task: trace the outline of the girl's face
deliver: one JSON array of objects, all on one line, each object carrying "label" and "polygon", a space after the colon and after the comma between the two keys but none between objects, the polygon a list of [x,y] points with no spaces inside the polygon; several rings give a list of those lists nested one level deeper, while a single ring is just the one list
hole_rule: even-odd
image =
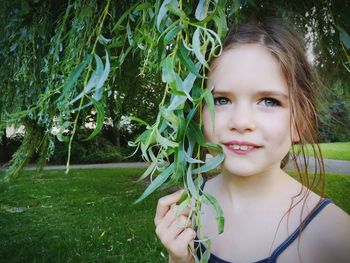
[{"label": "girl's face", "polygon": [[223,166],[223,171],[230,174],[245,176],[271,172],[280,169],[280,162],[287,153],[291,145],[290,122],[290,110],[287,84],[281,72],[277,59],[265,48],[257,44],[244,44],[225,51],[214,63],[213,71],[210,75],[209,88],[213,86],[213,94],[215,106],[215,125],[213,129],[209,108],[205,106],[203,112],[204,133],[208,141],[220,144],[223,148],[225,159]]}]

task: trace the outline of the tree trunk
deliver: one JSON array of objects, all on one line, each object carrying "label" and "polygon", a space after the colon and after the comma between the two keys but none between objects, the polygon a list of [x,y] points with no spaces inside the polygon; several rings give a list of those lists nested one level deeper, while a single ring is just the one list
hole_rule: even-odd
[{"label": "tree trunk", "polygon": [[11,160],[10,165],[6,173],[5,180],[6,181],[17,178],[23,170],[30,160],[39,146],[44,135],[43,129],[34,122],[30,120],[26,120],[24,124],[25,128],[25,133],[23,141],[20,147],[16,151],[13,155]]}]

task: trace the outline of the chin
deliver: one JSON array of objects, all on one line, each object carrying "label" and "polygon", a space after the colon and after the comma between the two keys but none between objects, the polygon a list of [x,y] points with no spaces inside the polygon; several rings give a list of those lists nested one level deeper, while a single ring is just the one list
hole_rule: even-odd
[{"label": "chin", "polygon": [[253,168],[248,166],[236,165],[233,164],[229,165],[225,165],[225,163],[222,167],[222,172],[227,175],[233,176],[244,177],[248,177],[256,175],[258,173],[256,169]]}]

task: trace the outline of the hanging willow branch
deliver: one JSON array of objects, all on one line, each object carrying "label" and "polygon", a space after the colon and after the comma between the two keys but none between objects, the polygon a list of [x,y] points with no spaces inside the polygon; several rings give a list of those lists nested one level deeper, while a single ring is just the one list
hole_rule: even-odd
[{"label": "hanging willow branch", "polygon": [[[155,10],[144,2],[133,7],[135,11],[142,7],[148,9],[147,14],[154,25],[150,32],[155,39],[153,41],[155,53],[151,55],[146,54],[145,65],[160,63],[162,80],[165,84],[165,89],[162,100],[159,106],[159,112],[155,123],[150,125],[135,117],[134,120],[146,125],[146,129],[131,145],[141,150],[143,158],[151,164],[140,178],[140,180],[150,177],[151,183],[135,203],[138,203],[162,186],[182,185],[185,191],[181,198],[178,212],[189,206],[194,226],[200,234],[201,223],[200,218],[201,214],[200,207],[203,202],[212,205],[216,214],[218,231],[222,233],[224,229],[224,217],[223,212],[216,199],[208,193],[202,193],[201,186],[203,182],[202,174],[218,166],[224,159],[221,147],[206,142],[201,131],[203,102],[209,107],[213,121],[214,117],[214,104],[210,89],[205,87],[210,58],[220,55],[222,49],[221,38],[227,31],[226,19],[223,12],[225,1],[200,1],[195,8],[194,18],[191,6],[180,1],[166,0],[162,2],[157,2]],[[201,151],[202,147],[207,148],[216,153],[215,157],[206,163],[202,160]],[[208,252],[201,255],[201,262],[206,262],[209,256]],[[198,260],[196,253],[192,255]],[[133,40],[132,34],[129,41]]]}]

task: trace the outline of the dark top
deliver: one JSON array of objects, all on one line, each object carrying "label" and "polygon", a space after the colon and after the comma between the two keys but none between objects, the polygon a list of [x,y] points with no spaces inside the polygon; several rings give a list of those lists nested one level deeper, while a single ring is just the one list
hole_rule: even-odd
[{"label": "dark top", "polygon": [[[253,263],[275,263],[279,255],[298,237],[307,226],[319,213],[322,209],[328,205],[331,201],[330,199],[324,198],[308,217],[304,219],[297,229],[281,244],[273,251],[270,257],[260,260]],[[219,258],[213,254],[211,254],[208,263],[232,263]],[[195,247],[199,247],[197,246],[200,245],[202,249],[202,254],[206,250],[205,246],[201,243],[196,242],[197,238],[196,237],[195,243]],[[199,251],[200,250],[197,250],[198,258],[200,258]],[[204,186],[205,182],[204,182],[201,188],[204,189]]]}]

